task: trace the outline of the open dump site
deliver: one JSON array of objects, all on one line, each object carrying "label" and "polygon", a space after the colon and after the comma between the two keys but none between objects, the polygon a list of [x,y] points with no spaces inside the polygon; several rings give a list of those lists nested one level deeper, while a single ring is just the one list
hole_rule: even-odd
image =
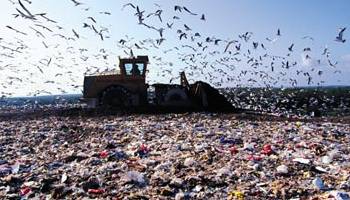
[{"label": "open dump site", "polygon": [[350,122],[344,118],[340,119],[288,120],[265,115],[235,114],[183,113],[181,114],[166,114],[148,115],[142,114],[98,116],[92,115],[31,115],[1,120],[0,125],[0,198],[5,199],[36,198],[73,199],[87,198],[106,199],[311,199],[348,199],[350,187],[350,151],[349,147],[350,137]]}]

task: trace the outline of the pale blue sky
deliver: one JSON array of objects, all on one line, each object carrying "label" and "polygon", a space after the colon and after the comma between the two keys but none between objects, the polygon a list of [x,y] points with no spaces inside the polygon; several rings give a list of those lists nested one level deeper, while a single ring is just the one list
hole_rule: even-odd
[{"label": "pale blue sky", "polygon": [[[321,0],[295,0],[291,1],[271,0],[226,0],[218,1],[204,0],[148,1],[88,0],[79,0],[85,4],[76,7],[71,0],[32,0],[32,4],[22,1],[32,13],[47,13],[47,17],[54,19],[58,24],[46,22],[40,18],[40,24],[49,27],[53,32],[48,32],[35,25],[39,23],[18,17],[14,19],[13,14],[18,12],[14,8],[22,9],[18,4],[13,4],[8,0],[0,0],[0,36],[3,42],[17,43],[17,38],[22,39],[29,48],[11,58],[2,55],[0,59],[1,83],[5,88],[0,86],[0,91],[17,95],[34,94],[38,91],[45,90],[53,93],[68,92],[79,92],[80,88],[75,85],[82,85],[83,74],[86,69],[95,66],[101,70],[114,67],[118,55],[125,56],[124,52],[117,44],[120,39],[126,39],[125,35],[135,38],[130,42],[131,45],[147,38],[159,39],[158,33],[137,24],[137,18],[134,9],[127,7],[122,11],[122,5],[131,2],[147,13],[153,12],[159,9],[154,3],[158,3],[163,11],[162,16],[164,23],[160,23],[156,17],[150,17],[144,21],[158,28],[166,28],[166,22],[173,23],[172,17],[177,14],[181,19],[174,22],[173,29],[164,31],[165,42],[158,49],[140,50],[134,49],[134,54],[145,54],[164,58],[162,63],[151,57],[151,64],[148,79],[149,83],[160,82],[169,82],[171,75],[176,76],[178,72],[188,66],[179,59],[179,54],[193,53],[188,49],[184,48],[164,54],[164,50],[189,44],[193,45],[209,36],[226,40],[238,39],[238,35],[248,31],[253,33],[252,39],[247,43],[242,42],[242,54],[248,49],[253,49],[251,42],[264,43],[267,49],[252,50],[252,55],[258,56],[264,54],[284,56],[288,53],[288,47],[294,42],[294,51],[288,60],[299,62],[295,69],[282,71],[287,73],[287,78],[298,79],[298,85],[306,85],[307,81],[304,77],[295,75],[296,70],[303,70],[314,75],[314,86],[321,81],[323,85],[350,85],[350,64],[350,41],[343,44],[334,41],[340,27],[350,27],[350,1],[344,0],[331,1]],[[190,26],[194,33],[198,32],[203,36],[194,43],[189,40],[179,40],[176,30],[180,29],[184,30],[183,24]],[[83,29],[83,23],[94,24],[88,17],[92,15],[97,22],[94,26],[98,29],[105,27],[109,29],[108,37],[103,41],[91,30]],[[222,69],[230,76],[236,76],[243,70],[251,69],[246,63],[247,59],[239,57],[243,61],[235,64],[235,70]],[[261,86],[258,76],[248,76],[244,79],[232,81],[224,84],[225,86],[248,85],[247,79],[252,78],[258,81],[255,85]],[[197,72],[193,73],[187,68],[190,80],[208,79],[206,74],[216,74],[208,69],[203,76]],[[338,62],[336,69],[329,66],[322,53],[325,46],[329,47],[331,62]],[[191,16],[185,12],[179,13],[174,11],[174,5],[185,6],[199,15]],[[74,37],[72,28],[82,36],[77,41],[67,41],[52,34],[62,34],[68,37]],[[312,59],[308,64],[302,62],[303,50],[309,46],[313,51],[309,53]],[[274,43],[267,42],[266,37],[275,39],[278,27],[281,31],[282,36]],[[29,34],[24,36],[6,28],[7,24]],[[39,65],[43,72],[38,69],[37,63],[53,58],[51,66]],[[86,61],[82,61],[78,48],[85,48],[89,50],[82,55],[90,58]],[[289,81],[282,78],[275,86],[290,86]],[[102,48],[106,50],[107,60],[96,56]],[[28,27],[32,27],[44,33],[45,39],[39,36]],[[200,61],[212,63],[219,57],[209,57]],[[222,52],[225,45],[223,42],[220,46],[213,47],[212,51],[217,50]],[[262,70],[274,77],[279,76],[266,69],[261,67],[257,70]],[[173,75],[161,73],[165,69],[173,69]],[[23,82],[19,82],[14,79],[8,79],[9,76],[23,78]],[[344,39],[350,40],[349,30],[344,33]],[[301,39],[305,36],[312,36],[314,41]],[[206,16],[206,22],[199,19],[203,12]],[[101,10],[113,13],[110,15],[100,14]],[[277,72],[282,67],[276,62],[275,67]],[[325,71],[321,77],[316,74],[319,70]],[[216,81],[224,77],[218,73]],[[49,45],[49,49],[43,46],[42,41]],[[53,79],[56,83],[44,83]],[[337,69],[343,73],[334,73]],[[64,28],[59,30],[56,25]],[[316,60],[322,60],[318,65]],[[221,68],[217,64],[214,68]],[[5,54],[9,52],[2,49]],[[268,60],[266,66],[272,61]],[[197,61],[197,66],[202,67]],[[56,76],[59,72],[63,75]],[[56,48],[52,47],[61,44]],[[64,57],[59,59],[55,57]]]}]

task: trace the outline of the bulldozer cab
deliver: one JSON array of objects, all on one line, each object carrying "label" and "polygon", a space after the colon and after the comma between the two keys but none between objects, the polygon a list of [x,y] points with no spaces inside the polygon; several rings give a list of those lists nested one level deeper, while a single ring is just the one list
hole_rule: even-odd
[{"label": "bulldozer cab", "polygon": [[138,56],[135,58],[136,57],[130,58],[119,58],[119,66],[121,74],[126,77],[145,78],[146,71],[147,69],[147,65],[149,61],[148,58],[148,56]]}]

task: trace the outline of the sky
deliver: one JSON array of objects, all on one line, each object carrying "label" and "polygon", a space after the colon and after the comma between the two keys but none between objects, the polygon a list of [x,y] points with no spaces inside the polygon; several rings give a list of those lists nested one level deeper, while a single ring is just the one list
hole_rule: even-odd
[{"label": "sky", "polygon": [[[204,80],[218,87],[251,86],[268,86],[281,87],[317,85],[350,85],[350,40],[343,43],[334,41],[340,28],[350,27],[349,0],[328,1],[324,0],[295,0],[291,1],[269,0],[223,0],[219,1],[203,0],[148,1],[90,0],[77,0],[83,4],[77,6],[70,0],[42,0],[20,1],[32,14],[47,13],[45,16],[56,22],[50,22],[37,15],[35,20],[26,19],[20,16],[15,17],[19,10],[25,12],[16,0],[0,0],[0,96],[26,96],[68,93],[81,93],[84,74],[117,68],[118,56],[124,57],[131,47],[135,55],[149,55],[150,59],[149,71],[146,82],[179,83],[178,73],[184,69],[190,81]],[[145,16],[161,9],[162,22],[153,14],[142,22],[158,29],[164,28],[163,34],[164,42],[159,45],[152,43],[161,38],[159,32],[139,24],[135,9],[130,6],[122,7],[128,3],[138,6]],[[174,10],[175,4],[185,8],[198,15],[192,15],[184,10],[180,12]],[[83,28],[84,22],[89,26],[93,25],[98,32],[102,31],[103,39],[90,28]],[[238,40],[229,48],[230,54],[224,51],[227,41]],[[250,31],[251,38],[246,42],[238,36]],[[208,37],[214,40],[219,39],[218,45],[205,41]],[[189,36],[180,40],[178,30]],[[344,39],[350,38],[349,30],[345,30]],[[253,42],[260,44],[257,49],[253,49]],[[203,51],[198,43],[209,47]],[[118,42],[122,39],[128,41],[123,45]],[[290,66],[287,70],[284,65],[288,60]],[[24,33],[18,33],[6,26],[11,27]],[[184,23],[192,30],[185,31]],[[327,47],[328,57],[322,54]],[[287,49],[294,44],[292,53]],[[240,51],[234,47],[241,43]],[[202,14],[205,14],[205,21],[200,19]],[[282,36],[276,36],[279,28]],[[313,40],[302,38],[306,36],[312,37]],[[171,29],[166,24],[174,23]],[[135,44],[140,45],[142,49],[136,48]],[[176,15],[181,19],[172,19]],[[312,51],[303,51],[308,47]],[[72,28],[79,36],[75,36]],[[200,37],[194,35],[199,32]],[[252,58],[252,62],[246,63]],[[311,83],[308,77],[312,77]],[[189,47],[194,47],[195,51]]]}]

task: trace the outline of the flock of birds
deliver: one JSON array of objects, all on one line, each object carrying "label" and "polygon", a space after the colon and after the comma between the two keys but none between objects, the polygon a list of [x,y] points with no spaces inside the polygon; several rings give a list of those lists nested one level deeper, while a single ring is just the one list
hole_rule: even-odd
[{"label": "flock of birds", "polygon": [[[156,53],[151,60],[151,64],[157,67],[157,75],[169,78],[171,84],[177,79],[179,71],[185,71],[190,79],[201,79],[219,87],[227,85],[235,85],[239,86],[249,84],[270,87],[278,86],[281,82],[285,82],[292,86],[299,86],[298,80],[303,79],[310,85],[322,84],[323,82],[314,82],[314,76],[323,76],[323,70],[316,65],[327,65],[336,73],[342,73],[337,67],[338,62],[332,60],[329,48],[325,47],[320,57],[316,59],[311,53],[315,50],[307,46],[301,48],[303,52],[296,52],[295,48],[296,44],[292,43],[284,49],[288,52],[284,55],[274,55],[269,52],[270,45],[276,43],[284,34],[278,27],[274,34],[263,41],[255,41],[253,32],[244,32],[235,38],[225,39],[214,36],[207,36],[197,31],[186,22],[187,18],[196,19],[205,23],[207,19],[205,14],[198,13],[185,6],[174,5],[172,13],[168,13],[158,4],[154,4],[155,10],[150,12],[143,10],[139,5],[128,3],[121,7],[122,12],[131,12],[137,23],[148,31],[155,33],[145,35],[155,35],[154,38],[135,38],[127,35],[117,39],[117,47],[129,56],[133,56],[135,51],[152,53],[157,51],[162,53]],[[58,80],[63,77],[68,78],[68,82],[61,84],[51,78],[41,81],[45,84],[51,84],[56,87],[60,93],[67,93],[71,89],[82,90],[82,84],[77,82],[85,74],[111,70],[107,59],[115,53],[103,47],[93,54],[91,49],[80,47],[75,42],[85,38],[81,31],[87,31],[96,36],[97,40],[104,41],[112,38],[109,28],[102,26],[94,16],[89,16],[81,23],[81,27],[73,28],[67,32],[66,27],[62,26],[57,20],[51,19],[48,13],[34,13],[28,8],[32,1],[28,0],[7,0],[12,3],[16,11],[12,17],[28,20],[28,27],[30,32],[22,30],[24,28],[6,24],[6,28],[13,32],[13,41],[9,42],[0,37],[0,47],[3,51],[0,55],[0,71],[9,70],[15,75],[7,75],[5,79],[0,86],[0,96],[4,97],[13,95],[11,91],[3,92],[7,88],[17,83],[18,87],[30,83],[35,84],[33,78],[40,73],[43,78],[53,65],[61,71],[53,75]],[[36,40],[41,42],[43,50],[51,50],[55,53],[40,59],[35,63],[30,63],[32,69],[21,69],[21,65],[28,65],[28,63],[13,63],[19,56],[29,60],[32,50],[24,38],[34,34]],[[84,73],[79,74],[71,68],[83,66],[92,59],[101,63],[101,66],[89,66],[84,68]],[[90,8],[84,3],[76,0],[70,0],[74,6],[88,12]],[[344,33],[346,28],[339,28],[338,34],[335,38],[335,42],[345,43]],[[310,68],[300,68],[300,59],[295,59],[295,53],[303,56],[302,60],[307,63],[311,63]],[[51,94],[51,91],[37,90],[27,93],[31,96]],[[174,62],[169,61],[168,57],[173,57],[177,59],[176,65],[180,64],[183,66],[174,67]],[[72,56],[70,64],[62,64],[67,58],[67,54]],[[315,41],[312,36],[303,36],[302,40]],[[49,44],[45,41],[49,38],[56,40],[57,44]],[[112,12],[102,11],[99,15],[112,15]],[[177,44],[168,49],[167,42]],[[24,72],[28,74],[27,78],[23,76]],[[290,75],[296,73],[295,77]],[[172,35],[176,36],[175,41]],[[63,44],[67,44],[64,49]]]}]

